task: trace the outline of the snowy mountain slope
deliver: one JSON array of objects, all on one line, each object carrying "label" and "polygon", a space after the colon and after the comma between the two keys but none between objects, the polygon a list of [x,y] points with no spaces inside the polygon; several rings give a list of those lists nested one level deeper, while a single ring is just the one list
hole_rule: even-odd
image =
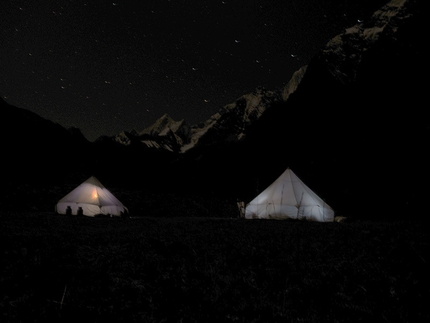
[{"label": "snowy mountain slope", "polygon": [[305,65],[295,72],[290,80],[283,89],[282,92],[282,99],[283,101],[287,101],[291,94],[295,92],[307,70],[307,65]]}]

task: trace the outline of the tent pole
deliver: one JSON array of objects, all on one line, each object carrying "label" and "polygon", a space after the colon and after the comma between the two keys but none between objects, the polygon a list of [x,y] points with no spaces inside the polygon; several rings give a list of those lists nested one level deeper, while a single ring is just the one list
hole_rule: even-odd
[{"label": "tent pole", "polygon": [[298,204],[297,219],[299,219],[300,213],[300,209],[303,197],[304,192],[302,192],[299,204]]}]

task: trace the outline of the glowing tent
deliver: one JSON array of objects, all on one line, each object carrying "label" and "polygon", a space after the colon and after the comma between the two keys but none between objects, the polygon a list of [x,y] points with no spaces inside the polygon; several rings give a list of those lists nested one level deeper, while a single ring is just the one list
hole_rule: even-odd
[{"label": "glowing tent", "polygon": [[98,179],[93,176],[85,181],[57,202],[55,209],[57,214],[84,215],[93,217],[99,215],[120,216],[128,213],[128,209],[108,190],[100,183]]},{"label": "glowing tent", "polygon": [[245,219],[302,219],[320,222],[332,222],[334,219],[334,210],[328,205],[298,178],[296,174],[291,169],[287,168],[287,170],[270,185],[256,197],[245,206]]}]

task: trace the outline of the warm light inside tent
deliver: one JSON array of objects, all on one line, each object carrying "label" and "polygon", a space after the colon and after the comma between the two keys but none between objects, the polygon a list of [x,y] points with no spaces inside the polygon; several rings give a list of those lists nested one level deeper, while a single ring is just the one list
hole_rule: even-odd
[{"label": "warm light inside tent", "polygon": [[97,199],[98,197],[97,191],[95,188],[92,195],[93,199]]}]

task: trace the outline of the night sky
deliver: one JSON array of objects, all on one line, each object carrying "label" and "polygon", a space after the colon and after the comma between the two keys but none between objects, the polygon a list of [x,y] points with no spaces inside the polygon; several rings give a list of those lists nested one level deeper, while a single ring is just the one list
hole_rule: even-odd
[{"label": "night sky", "polygon": [[78,127],[91,142],[102,135],[115,135],[124,130],[143,130],[166,112],[175,120],[185,119],[190,125],[205,120],[225,105],[260,86],[273,90],[280,88],[288,82],[295,71],[305,64],[334,36],[376,10],[387,1],[381,0],[165,0],[128,1],[86,0],[41,1],[7,0],[2,2],[0,13],[0,94],[9,104],[30,110],[65,127]]}]

